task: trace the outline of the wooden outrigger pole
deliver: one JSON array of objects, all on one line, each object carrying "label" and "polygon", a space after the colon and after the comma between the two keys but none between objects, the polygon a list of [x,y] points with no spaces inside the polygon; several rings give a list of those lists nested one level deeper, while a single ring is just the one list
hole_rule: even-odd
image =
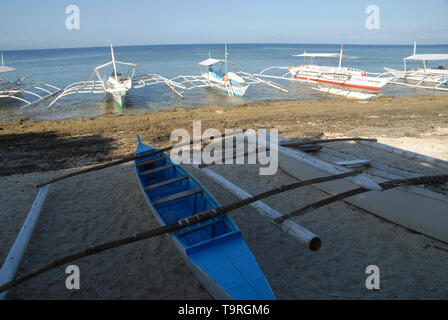
[{"label": "wooden outrigger pole", "polygon": [[193,139],[186,143],[181,145],[176,145],[170,146],[153,151],[141,154],[137,156],[133,154],[128,155],[120,159],[99,165],[91,167],[77,171],[55,178],[43,183],[37,185],[36,187],[38,188],[72,177],[93,171],[101,170],[107,168],[132,161],[168,151],[174,148],[179,148],[193,145],[199,143],[204,143],[216,139],[227,137],[230,137],[225,133],[218,137],[214,137],[197,140],[193,140]]},{"label": "wooden outrigger pole", "polygon": [[362,170],[335,175],[317,178],[304,181],[295,182],[287,185],[278,187],[244,199],[214,209],[208,210],[192,216],[179,220],[172,224],[160,227],[117,240],[105,243],[97,246],[93,246],[85,250],[64,257],[56,260],[46,265],[40,267],[35,270],[30,272],[4,284],[0,285],[0,293],[9,289],[51,269],[79,259],[105,251],[116,247],[173,232],[228,213],[232,211],[271,196],[301,187],[329,181],[341,179],[346,177],[360,174]]},{"label": "wooden outrigger pole", "polygon": [[312,140],[302,139],[297,141],[293,140],[279,143],[280,146],[285,147],[296,147],[308,145],[322,144],[324,143],[343,142],[350,141],[361,142],[359,141],[373,142],[377,142],[377,139],[373,139],[354,137],[352,138],[342,138],[328,139]]},{"label": "wooden outrigger pole", "polygon": [[[105,243],[98,246],[93,246],[85,250],[56,260],[33,271],[17,278],[4,284],[0,285],[0,293],[1,293],[36,276],[61,265],[120,246],[169,233],[185,228],[229,212],[249,204],[280,193],[300,187],[344,178],[351,175],[359,174],[362,171],[352,171],[352,172],[297,182],[270,190],[248,198],[214,209],[205,211],[193,216],[179,220],[172,224],[160,227],[125,238]],[[363,188],[358,188],[331,197],[306,206],[282,217],[276,220],[280,223],[285,220],[304,213],[357,194],[370,191]],[[440,175],[436,176],[425,176],[414,178],[393,180],[380,184],[386,190],[403,186],[425,184],[440,184],[448,182],[448,175]]]},{"label": "wooden outrigger pole", "polygon": [[[305,206],[290,213],[290,214],[277,218],[275,222],[280,223],[295,216],[299,216],[335,202],[340,201],[352,196],[371,191],[367,189],[361,187],[359,188],[353,189],[334,195]],[[425,176],[403,179],[398,179],[385,182],[378,184],[382,187],[384,191],[402,186],[420,185],[435,184],[443,184],[448,182],[448,175],[438,175],[434,176]]]},{"label": "wooden outrigger pole", "polygon": [[[257,212],[282,231],[299,241],[311,251],[315,251],[319,249],[321,245],[321,241],[319,237],[302,226],[289,219],[278,223],[276,219],[283,216],[281,213],[267,205],[262,201],[258,201],[250,204],[248,204],[258,211]],[[217,173],[208,168],[201,168],[197,165],[194,165],[194,167],[211,179],[217,184],[237,197],[241,200],[253,196],[232,183]]]},{"label": "wooden outrigger pole", "polygon": [[[178,148],[187,146],[192,145],[198,143],[204,143],[216,139],[230,137],[224,133],[218,137],[213,137],[206,139],[196,140],[191,140],[190,142],[180,145],[170,146],[136,156],[133,154],[128,155],[120,159],[116,160],[77,171],[52,179],[40,184],[36,185],[37,189],[47,185],[72,177],[93,171],[101,170],[106,168],[125,163],[149,156],[169,151],[174,148]],[[296,146],[314,144],[331,142],[342,141],[376,141],[376,139],[350,138],[343,138],[339,139],[313,140],[308,141],[287,143],[283,144],[281,142],[280,146]],[[246,132],[245,128],[242,132]]]}]

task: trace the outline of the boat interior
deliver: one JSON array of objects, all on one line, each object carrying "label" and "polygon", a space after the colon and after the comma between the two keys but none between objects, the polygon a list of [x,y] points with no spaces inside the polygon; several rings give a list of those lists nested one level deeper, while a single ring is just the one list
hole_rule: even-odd
[{"label": "boat interior", "polygon": [[[444,170],[440,168],[415,160],[405,159],[399,155],[396,155],[376,149],[373,149],[369,143],[364,144],[355,142],[334,142],[331,147],[318,145],[308,145],[297,147],[289,147],[292,149],[307,153],[321,160],[331,164],[353,170],[362,170],[377,182],[382,182],[390,180],[416,177],[423,175],[439,175],[444,174]],[[447,186],[429,186],[427,188],[435,192],[444,193],[448,191]],[[407,170],[401,169],[405,163]]]},{"label": "boat interior", "polygon": [[[219,206],[215,199],[184,169],[179,166],[175,166],[168,157],[162,154],[145,157],[136,161],[136,168],[138,176],[147,199],[155,209],[163,224],[167,225],[175,223],[180,219],[195,215],[204,211],[216,208]],[[225,237],[240,232],[236,225],[225,215],[220,216],[183,229],[172,233],[181,243],[186,248],[192,247],[199,244],[203,245],[212,240]],[[146,153],[155,150],[139,142],[137,154]]]}]

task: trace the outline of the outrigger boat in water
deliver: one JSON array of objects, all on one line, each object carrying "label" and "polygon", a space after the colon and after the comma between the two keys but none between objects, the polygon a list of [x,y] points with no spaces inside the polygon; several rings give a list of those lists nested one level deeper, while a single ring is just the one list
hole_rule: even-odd
[{"label": "outrigger boat in water", "polygon": [[[304,57],[304,63],[297,66],[289,66],[283,67],[275,66],[267,68],[256,74],[257,76],[285,80],[333,85],[337,87],[351,88],[343,91],[337,89],[325,90],[327,88],[318,87],[317,90],[324,92],[335,94],[351,98],[364,99],[372,98],[372,94],[361,92],[364,91],[377,92],[388,83],[392,78],[382,76],[385,74],[371,73],[359,69],[342,66],[342,58],[353,58],[343,55],[343,47],[341,44],[341,49],[339,53],[307,53],[306,51],[302,54],[293,55],[294,57]],[[338,66],[322,65],[315,65],[313,60],[317,58],[336,58],[340,60]],[[271,73],[278,71],[284,72],[280,75],[275,75]],[[307,63],[307,58],[311,60]],[[354,91],[350,89],[360,90]]]},{"label": "outrigger boat in water", "polygon": [[[436,68],[431,67],[431,63],[434,61],[448,61],[448,54],[416,54],[416,42],[414,42],[414,54],[403,59],[404,65],[404,70],[402,71],[397,70],[385,67],[384,69],[395,77],[390,83],[411,87],[427,89],[448,91],[448,66],[440,65]],[[423,64],[414,69],[407,68],[407,61],[419,61]]]},{"label": "outrigger boat in water", "polygon": [[[81,93],[96,94],[103,93],[110,98],[112,98],[118,108],[122,109],[126,101],[128,91],[132,89],[138,89],[147,86],[163,83],[169,87],[177,85],[171,81],[157,74],[147,74],[143,72],[137,72],[137,65],[133,63],[116,61],[114,52],[112,44],[110,48],[112,61],[96,67],[87,81],[82,81],[73,83],[66,87],[62,93],[52,101],[52,102],[49,106],[50,109],[60,99],[69,95]],[[112,73],[109,75],[101,75],[100,70],[112,66]],[[117,70],[117,66],[123,66],[127,68],[127,71],[124,75]],[[92,79],[95,75],[97,80]]]},{"label": "outrigger boat in water", "polygon": [[[338,143],[334,142],[328,147],[317,144],[307,144],[306,140],[291,140],[278,136],[279,142],[278,152],[279,166],[288,173],[298,179],[305,180],[323,176],[335,170],[341,170],[345,171],[361,169],[365,177],[376,182],[381,186],[383,182],[399,179],[408,179],[422,176],[421,172],[437,175],[447,174],[448,162],[438,159],[407,151],[372,141],[361,141]],[[448,184],[432,186],[416,185],[399,187],[391,190],[379,191],[373,191],[349,197],[345,200],[374,214],[405,227],[448,243]],[[359,183],[345,179],[328,182],[314,185],[319,189],[334,195],[351,190]],[[404,171],[403,166],[410,169]]]},{"label": "outrigger boat in water", "polygon": [[[22,102],[21,108],[32,107],[37,105],[45,101],[60,92],[60,89],[52,85],[41,82],[30,83],[32,82],[25,82],[23,78],[20,78],[13,82],[9,82],[5,75],[3,78],[0,78],[0,102],[4,101],[5,104],[13,100]],[[10,67],[4,65],[3,52],[1,56],[0,75],[16,71],[17,69]]]},{"label": "outrigger boat in water", "polygon": [[[180,97],[183,97],[184,92],[197,88],[211,87],[226,93],[229,96],[243,97],[251,84],[264,84],[287,93],[287,90],[272,82],[261,79],[249,73],[241,71],[235,73],[234,64],[228,61],[228,57],[227,44],[225,47],[225,59],[213,59],[209,53],[209,58],[199,63],[200,76],[189,76],[181,75],[170,80],[177,84],[176,88],[180,88],[183,90],[175,90],[172,85],[171,89]],[[229,66],[231,66],[233,70],[229,71]]]},{"label": "outrigger boat in water", "polygon": [[[193,226],[178,230],[170,235],[175,246],[194,275],[215,299],[242,299],[246,300],[261,299],[276,299],[267,280],[257,263],[253,255],[243,239],[240,231],[229,215],[222,215]],[[135,165],[137,176],[141,189],[148,204],[153,213],[162,225],[170,225],[181,219],[192,216],[198,213],[219,207],[218,203],[210,193],[192,176],[182,167],[174,165],[169,158],[162,153],[135,160]],[[136,155],[144,154],[156,150],[142,143],[140,137]]]}]

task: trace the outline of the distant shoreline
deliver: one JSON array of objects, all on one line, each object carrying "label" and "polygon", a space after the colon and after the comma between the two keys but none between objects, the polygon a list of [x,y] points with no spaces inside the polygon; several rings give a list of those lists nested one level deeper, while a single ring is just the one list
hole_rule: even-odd
[{"label": "distant shoreline", "polygon": [[[105,44],[103,45],[98,45],[75,47],[62,47],[40,48],[24,48],[2,49],[1,52],[13,52],[32,51],[59,50],[82,49],[91,49],[108,48],[111,44]],[[123,47],[158,47],[181,46],[222,46],[224,43],[216,42],[211,43],[192,43],[164,44],[144,44],[126,45],[114,44],[114,47],[118,48]],[[250,43],[236,42],[238,43],[229,42],[228,45],[270,45],[274,46],[289,45],[309,45],[311,46],[328,45],[340,46],[340,43],[302,43],[298,42],[296,43],[270,43],[256,42]],[[374,43],[364,44],[356,44],[344,43],[344,47],[369,46],[408,47],[412,47],[413,44],[409,43],[397,44],[384,43],[384,44],[379,43],[373,44]],[[419,47],[430,47],[447,46],[448,43],[430,44],[423,44],[419,43]]]}]

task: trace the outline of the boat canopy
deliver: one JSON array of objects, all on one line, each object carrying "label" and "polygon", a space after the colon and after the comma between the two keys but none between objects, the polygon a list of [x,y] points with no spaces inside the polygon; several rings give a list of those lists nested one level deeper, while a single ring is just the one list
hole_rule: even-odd
[{"label": "boat canopy", "polygon": [[424,61],[437,60],[448,60],[448,54],[415,54],[405,58],[403,59],[408,60],[420,60]]},{"label": "boat canopy", "polygon": [[225,63],[225,60],[220,60],[212,58],[209,58],[199,63],[199,65],[206,66],[214,65],[215,64],[221,62]]},{"label": "boat canopy", "polygon": [[16,70],[17,69],[5,66],[0,66],[0,73],[4,73],[9,72]]},{"label": "boat canopy", "polygon": [[[292,56],[298,57],[302,57],[321,58],[340,58],[340,53],[305,53],[301,54],[294,55]],[[345,58],[355,58],[343,55],[342,57]]]}]

